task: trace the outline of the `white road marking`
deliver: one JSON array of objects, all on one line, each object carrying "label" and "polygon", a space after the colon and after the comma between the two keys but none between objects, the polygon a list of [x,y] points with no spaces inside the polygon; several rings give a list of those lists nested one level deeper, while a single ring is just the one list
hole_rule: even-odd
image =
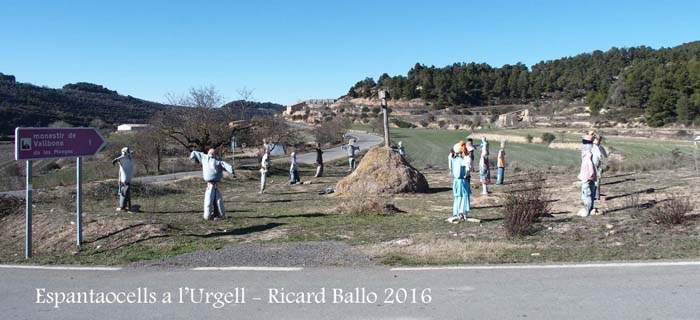
[{"label": "white road marking", "polygon": [[115,271],[122,269],[119,267],[84,267],[62,266],[47,266],[25,265],[0,265],[0,268],[9,269],[25,269],[48,270],[66,270],[89,271]]},{"label": "white road marking", "polygon": [[448,270],[511,270],[534,269],[565,269],[588,268],[608,268],[631,267],[653,267],[676,266],[700,266],[700,261],[680,261],[676,262],[632,262],[610,263],[598,263],[576,264],[534,265],[488,265],[466,266],[423,267],[402,267],[392,268],[391,271],[425,271]]},{"label": "white road marking", "polygon": [[231,267],[201,267],[193,268],[190,270],[199,271],[278,271],[282,272],[301,271],[304,269],[300,267],[259,267],[237,266],[233,266]]}]

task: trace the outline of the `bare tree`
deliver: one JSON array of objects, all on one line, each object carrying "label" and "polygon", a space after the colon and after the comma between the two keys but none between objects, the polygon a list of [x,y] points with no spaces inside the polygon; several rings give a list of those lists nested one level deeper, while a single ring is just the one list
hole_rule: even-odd
[{"label": "bare tree", "polygon": [[212,84],[207,86],[202,86],[198,88],[192,87],[189,90],[187,94],[177,95],[170,93],[166,94],[166,98],[171,105],[198,108],[218,108],[223,104],[224,98]]},{"label": "bare tree", "polygon": [[252,101],[253,99],[253,94],[255,90],[256,89],[248,89],[248,88],[244,86],[244,87],[237,90],[236,89],[237,93],[242,100],[247,101]]},{"label": "bare tree", "polygon": [[153,127],[150,127],[146,129],[137,131],[132,142],[133,146],[131,148],[135,150],[137,159],[139,164],[143,165],[146,172],[149,173],[151,168],[154,168],[156,174],[161,174],[161,165],[164,152],[167,145],[167,135],[157,128]]},{"label": "bare tree", "polygon": [[350,127],[350,121],[342,116],[337,116],[330,121],[326,121],[322,122],[319,126],[315,127],[313,132],[316,142],[323,144],[331,143],[330,144],[338,143],[343,141],[343,135]]},{"label": "bare tree", "polygon": [[303,138],[299,135],[297,130],[293,130],[282,118],[270,116],[257,116],[252,119],[246,132],[240,135],[242,140],[251,145],[256,145],[261,144],[264,138],[268,143],[277,144],[290,145],[294,146],[303,142]]},{"label": "bare tree", "polygon": [[168,108],[158,113],[152,118],[151,124],[163,134],[189,150],[196,150],[205,151],[210,148],[219,148],[229,144],[233,135],[239,130],[244,130],[246,126],[234,122],[236,118],[229,108],[219,108],[223,101],[223,97],[214,86],[203,86],[199,88],[191,88],[188,93],[178,96],[171,94],[165,95],[170,103],[179,107]]},{"label": "bare tree", "polygon": [[246,87],[244,87],[237,90],[236,91],[241,100],[232,102],[235,105],[232,107],[236,109],[240,119],[251,120],[253,113],[250,112],[251,107],[254,105],[253,99],[253,95],[254,89],[249,89]]}]

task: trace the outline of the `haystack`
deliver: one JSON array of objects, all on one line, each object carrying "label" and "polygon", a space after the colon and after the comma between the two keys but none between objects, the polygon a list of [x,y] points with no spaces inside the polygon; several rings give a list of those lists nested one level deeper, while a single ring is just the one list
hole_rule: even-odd
[{"label": "haystack", "polygon": [[400,155],[396,151],[379,146],[374,146],[364,156],[355,171],[338,182],[336,186],[336,193],[347,195],[373,194],[424,193],[429,192],[429,185],[427,180],[418,170],[413,167]]}]

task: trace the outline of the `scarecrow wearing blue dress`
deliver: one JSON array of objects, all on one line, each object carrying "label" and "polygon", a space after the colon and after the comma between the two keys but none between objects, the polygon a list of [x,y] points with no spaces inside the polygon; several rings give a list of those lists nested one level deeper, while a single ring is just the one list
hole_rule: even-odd
[{"label": "scarecrow wearing blue dress", "polygon": [[468,219],[470,208],[470,174],[472,167],[472,163],[469,155],[469,151],[467,145],[461,141],[454,145],[451,152],[449,165],[453,179],[453,185],[452,185],[454,201],[453,202],[453,212],[451,217],[447,219],[448,222],[457,223]]}]

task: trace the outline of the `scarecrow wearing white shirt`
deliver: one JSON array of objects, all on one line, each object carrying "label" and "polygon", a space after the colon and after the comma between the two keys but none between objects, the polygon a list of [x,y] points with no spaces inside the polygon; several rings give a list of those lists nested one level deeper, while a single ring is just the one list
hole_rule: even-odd
[{"label": "scarecrow wearing white shirt", "polygon": [[598,135],[597,134],[594,138],[591,154],[592,152],[592,160],[597,172],[595,183],[596,190],[595,197],[596,200],[600,200],[600,187],[604,165],[605,161],[607,160],[608,156],[606,149],[601,145],[603,137]]},{"label": "scarecrow wearing white shirt", "polygon": [[271,166],[270,155],[271,151],[276,147],[276,144],[270,143],[266,143],[268,142],[263,138],[263,155],[261,161],[261,167],[260,171],[261,175],[261,180],[260,189],[259,193],[264,193],[266,188],[266,180],[267,174]]},{"label": "scarecrow wearing white shirt", "polygon": [[353,171],[356,167],[356,157],[355,155],[356,151],[360,150],[361,149],[353,144],[355,143],[354,139],[351,139],[347,145],[341,146],[341,148],[346,150],[348,158],[349,166],[349,172]]},{"label": "scarecrow wearing white shirt", "polygon": [[400,141],[398,142],[398,146],[397,148],[398,152],[401,156],[405,156],[405,149],[402,143],[402,141]]},{"label": "scarecrow wearing white shirt", "polygon": [[488,185],[490,182],[490,176],[489,153],[489,145],[485,138],[482,138],[481,147],[481,152],[479,165],[479,169],[480,181],[482,184],[482,194],[487,196],[488,192]]},{"label": "scarecrow wearing white shirt", "polygon": [[225,210],[222,196],[216,185],[223,177],[223,170],[234,175],[234,170],[232,166],[226,162],[215,157],[215,149],[209,149],[207,154],[197,151],[192,151],[190,158],[202,164],[203,178],[207,183],[207,188],[205,192],[204,205],[204,219],[223,218],[225,215]]},{"label": "scarecrow wearing white shirt", "polygon": [[292,152],[291,154],[290,175],[290,184],[296,184],[300,182],[300,180],[298,170],[298,166],[296,158],[296,152]]},{"label": "scarecrow wearing white shirt", "polygon": [[261,176],[260,190],[259,193],[264,193],[266,188],[266,178],[270,165],[269,157],[269,153],[268,152],[264,152],[261,161],[261,166],[260,170]]},{"label": "scarecrow wearing white shirt", "polygon": [[119,197],[119,206],[116,211],[124,211],[122,210],[131,211],[131,202],[130,183],[134,173],[134,161],[132,156],[133,152],[127,147],[121,148],[121,156],[118,157],[112,160],[113,165],[119,162],[119,191],[118,189]]}]

